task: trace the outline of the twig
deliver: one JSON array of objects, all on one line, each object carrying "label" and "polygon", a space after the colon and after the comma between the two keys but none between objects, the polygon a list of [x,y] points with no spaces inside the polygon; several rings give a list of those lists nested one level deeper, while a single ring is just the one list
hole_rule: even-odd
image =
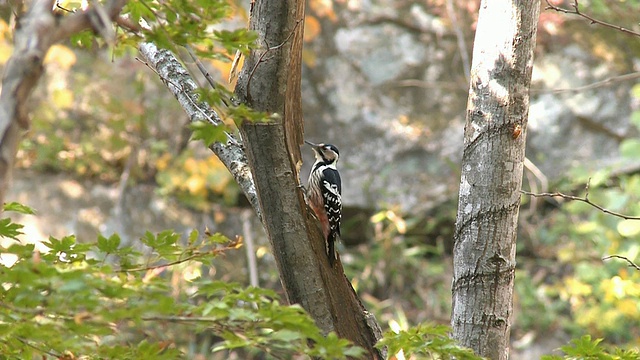
[{"label": "twig", "polygon": [[190,45],[186,45],[186,49],[191,58],[196,64],[196,65],[199,70],[203,75],[212,88],[215,89],[216,87],[216,82],[211,76],[202,63],[197,57],[193,51],[193,50]]},{"label": "twig", "polygon": [[618,213],[607,209],[599,205],[592,202],[588,197],[588,192],[589,184],[587,183],[586,189],[586,193],[584,197],[579,197],[571,195],[567,195],[559,192],[549,193],[548,192],[542,193],[535,193],[523,190],[519,190],[522,194],[532,196],[537,198],[540,197],[558,197],[570,200],[583,202],[607,214],[618,217],[628,220],[640,220],[640,216],[634,216]]},{"label": "twig", "polygon": [[242,221],[243,234],[246,246],[246,250],[247,260],[249,271],[250,285],[255,287],[259,287],[259,280],[257,266],[256,253],[255,253],[253,237],[251,231],[251,225],[250,221],[251,217],[251,212],[248,210],[244,210],[241,217]]},{"label": "twig", "polygon": [[206,255],[210,253],[203,253],[199,252],[190,256],[171,262],[163,264],[143,267],[130,269],[119,269],[114,272],[120,273],[124,273],[137,272],[153,270],[169,267],[177,265]]},{"label": "twig", "polygon": [[554,5],[549,2],[549,0],[546,0],[547,6],[544,10],[552,10],[563,13],[568,14],[572,14],[577,15],[587,20],[592,24],[599,24],[599,25],[617,30],[627,34],[640,37],[640,33],[624,28],[620,26],[608,23],[594,18],[587,14],[580,12],[578,0],[574,0],[572,6],[573,10],[562,8]]},{"label": "twig", "polygon": [[463,66],[463,71],[468,84],[470,77],[470,61],[469,56],[467,51],[467,47],[462,30],[462,26],[458,25],[456,10],[452,0],[446,0],[446,8],[457,38],[457,42]]},{"label": "twig", "polygon": [[66,358],[63,355],[52,352],[41,348],[33,344],[32,344],[27,340],[21,337],[16,337],[16,339],[25,345],[30,347],[42,353],[53,357],[57,359],[61,359]]},{"label": "twig", "polygon": [[[540,184],[542,192],[546,192],[548,188],[548,180],[544,173],[528,158],[526,156],[523,164],[526,170],[527,170],[526,175],[529,181],[529,185],[532,189],[537,191],[537,183],[533,180],[537,179]],[[537,206],[535,199],[531,201],[530,211],[533,212]],[[533,176],[535,179],[530,178]]]},{"label": "twig", "polygon": [[239,243],[237,240],[233,241],[223,248],[219,248],[213,249],[209,251],[203,252],[196,252],[189,256],[170,262],[163,264],[142,267],[138,268],[128,269],[121,269],[115,270],[115,272],[122,273],[136,272],[154,270],[173,266],[209,255],[218,255],[223,253],[229,250],[236,249]]},{"label": "twig", "polygon": [[[198,69],[205,78],[211,87],[214,91],[217,87],[217,83],[206,69],[203,64],[193,51],[192,47],[187,44],[186,49],[191,58],[195,63]],[[223,102],[225,106],[229,107],[229,104],[225,98],[221,97],[221,101]]]},{"label": "twig", "polygon": [[602,260],[607,260],[612,258],[616,258],[624,260],[629,264],[629,267],[632,267],[639,271],[640,271],[640,266],[636,264],[632,261],[626,257],[619,255],[610,255],[602,258]]},{"label": "twig", "polygon": [[593,89],[606,86],[611,85],[617,82],[621,82],[635,79],[640,78],[640,72],[634,72],[626,74],[607,78],[606,79],[589,84],[573,88],[546,89],[531,89],[530,92],[534,94],[539,94],[546,93],[555,94],[567,92],[579,92]]}]

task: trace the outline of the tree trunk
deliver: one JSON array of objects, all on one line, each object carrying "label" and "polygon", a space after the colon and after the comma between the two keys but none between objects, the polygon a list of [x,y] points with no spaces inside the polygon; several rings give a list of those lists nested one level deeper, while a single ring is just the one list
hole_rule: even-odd
[{"label": "tree trunk", "polygon": [[461,345],[471,348],[480,355],[492,359],[507,359],[514,283],[517,225],[525,148],[525,140],[529,103],[529,91],[540,3],[536,0],[518,0],[504,1],[482,0],[474,47],[470,87],[464,136],[464,149],[453,255],[454,263],[452,324],[454,337]]},{"label": "tree trunk", "polygon": [[334,331],[341,337],[350,340],[368,352],[367,358],[383,358],[384,354],[374,346],[380,335],[380,330],[370,314],[364,308],[343,272],[339,259],[335,267],[329,266],[324,240],[317,221],[305,203],[299,183],[298,169],[301,162],[300,147],[303,142],[303,131],[300,83],[304,12],[304,0],[259,0],[252,3],[250,29],[258,32],[260,48],[252,52],[245,61],[239,76],[236,91],[239,100],[257,110],[273,114],[269,123],[253,123],[245,121],[241,126],[241,132],[262,212],[263,223],[268,234],[283,286],[290,303],[299,303],[314,319],[325,334]]},{"label": "tree trunk", "polygon": [[72,35],[91,28],[100,34],[108,24],[102,24],[103,28],[96,27],[92,22],[92,17],[96,17],[112,19],[118,15],[125,4],[127,0],[112,0],[103,5],[94,4],[87,10],[74,13],[68,16],[56,17],[52,11],[55,0],[38,0],[32,2],[29,11],[21,16],[14,37],[14,50],[5,68],[2,83],[2,90],[0,94],[0,205],[3,204],[11,174],[18,146],[23,131],[29,127],[28,108],[28,100],[32,91],[37,84],[44,70],[43,61],[49,49],[53,44],[67,39]]}]

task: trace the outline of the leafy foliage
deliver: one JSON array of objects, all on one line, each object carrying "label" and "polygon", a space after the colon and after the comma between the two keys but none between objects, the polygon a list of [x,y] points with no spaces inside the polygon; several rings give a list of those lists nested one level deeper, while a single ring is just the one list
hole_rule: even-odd
[{"label": "leafy foliage", "polygon": [[564,357],[559,355],[547,356],[543,356],[542,360],[580,359],[618,360],[634,360],[640,358],[640,352],[636,349],[626,350],[617,348],[611,352],[602,345],[602,339],[592,339],[590,335],[585,335],[580,338],[572,340],[570,344],[561,347],[561,350],[565,353]]},{"label": "leafy foliage", "polygon": [[[529,231],[528,245],[520,241],[518,252],[534,252],[537,270],[526,268],[527,273],[539,272],[546,275],[535,278],[524,274],[524,268],[517,277],[516,288],[519,294],[515,301],[522,307],[517,321],[524,327],[537,326],[541,331],[560,327],[573,336],[589,333],[602,338],[609,344],[633,344],[640,333],[640,273],[620,259],[601,260],[604,256],[616,254],[637,262],[640,258],[640,247],[637,238],[640,233],[640,220],[626,219],[606,214],[582,202],[568,202],[542,215],[534,215],[536,231]],[[611,211],[634,216],[640,215],[639,197],[640,187],[640,174],[614,174],[613,168],[593,171],[588,163],[583,166],[571,170],[569,182],[559,185],[567,193],[585,196],[584,184],[589,184],[588,195],[589,200]],[[621,154],[631,159],[638,159],[637,142],[633,137],[621,142],[620,149]],[[631,120],[635,126],[640,126],[640,113],[634,113]],[[574,344],[579,347],[591,340],[583,338]]]},{"label": "leafy foliage", "polygon": [[[175,232],[169,230],[154,234],[147,232],[140,240],[145,246],[144,252],[122,244],[118,235],[100,236],[94,243],[79,243],[73,235],[59,239],[51,237],[44,244],[49,251],[38,252],[34,245],[14,242],[1,248],[0,282],[4,285],[0,290],[0,351],[4,356],[26,358],[44,357],[100,359],[105,358],[134,359],[180,359],[188,352],[184,345],[183,334],[210,334],[220,339],[212,351],[217,352],[254,349],[279,358],[300,354],[327,359],[343,359],[347,356],[360,356],[362,350],[332,334],[324,338],[309,316],[298,306],[284,306],[279,303],[277,294],[271,290],[243,287],[238,284],[209,280],[201,274],[216,256],[241,246],[240,240],[231,241],[218,234],[202,236],[194,230],[185,241]],[[25,207],[13,204],[7,207],[27,211]],[[2,227],[18,225],[11,223]]]},{"label": "leafy foliage", "polygon": [[404,331],[395,332],[391,331],[386,333],[384,337],[376,346],[388,346],[389,354],[396,354],[402,350],[405,356],[415,355],[423,358],[427,357],[441,359],[481,360],[482,358],[474,354],[471,350],[460,347],[448,335],[451,330],[448,326],[423,324]]}]

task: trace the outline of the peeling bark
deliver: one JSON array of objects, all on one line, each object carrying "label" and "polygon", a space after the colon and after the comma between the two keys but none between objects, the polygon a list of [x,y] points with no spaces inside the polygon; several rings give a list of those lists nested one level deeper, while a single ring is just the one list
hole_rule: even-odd
[{"label": "peeling bark", "polygon": [[452,316],[453,336],[461,344],[490,359],[508,359],[509,337],[513,295],[517,225],[525,148],[525,140],[529,103],[529,91],[540,3],[536,0],[520,0],[502,1],[482,0],[474,48],[464,141],[464,148],[456,228],[454,236],[454,277],[452,286],[453,304]]},{"label": "peeling bark", "polygon": [[303,135],[300,86],[304,7],[304,0],[259,0],[252,3],[250,29],[258,33],[261,48],[252,52],[246,60],[238,78],[236,93],[239,99],[256,110],[278,115],[269,123],[256,123],[244,122],[240,128],[263,214],[263,222],[270,240],[282,283],[289,302],[301,304],[311,315],[325,334],[334,331],[341,337],[350,340],[367,351],[367,358],[375,359],[384,358],[384,352],[373,347],[381,335],[376,322],[363,306],[345,275],[339,258],[333,269],[329,264],[325,249],[325,243],[317,221],[305,203],[299,183],[300,146],[303,142]]}]

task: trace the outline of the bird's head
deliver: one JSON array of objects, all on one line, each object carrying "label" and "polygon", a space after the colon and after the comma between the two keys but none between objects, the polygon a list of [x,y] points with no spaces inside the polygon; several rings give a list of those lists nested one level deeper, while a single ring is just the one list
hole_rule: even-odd
[{"label": "bird's head", "polygon": [[316,159],[320,161],[324,162],[328,164],[334,164],[338,162],[339,156],[339,151],[337,147],[331,144],[323,144],[325,143],[315,144],[308,141],[304,141],[311,146],[314,151]]}]

